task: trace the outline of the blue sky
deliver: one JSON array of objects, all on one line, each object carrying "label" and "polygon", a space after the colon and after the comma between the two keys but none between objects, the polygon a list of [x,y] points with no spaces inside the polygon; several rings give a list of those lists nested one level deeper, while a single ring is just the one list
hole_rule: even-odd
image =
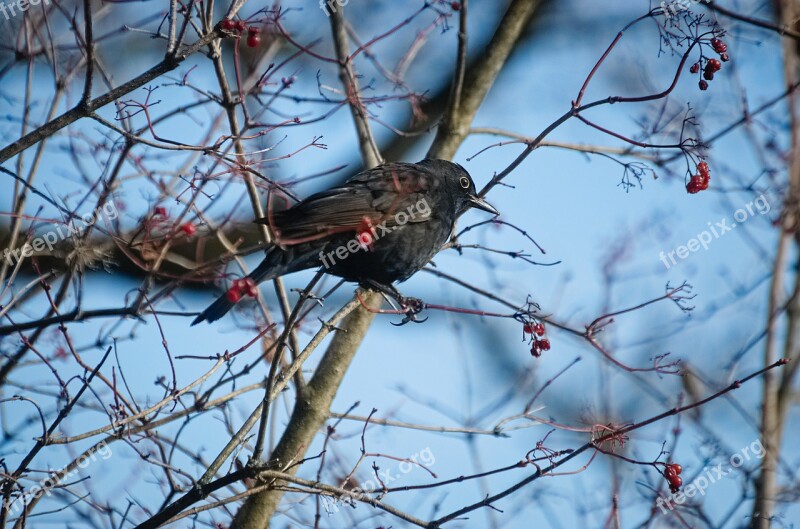
[{"label": "blue sky", "polygon": [[[472,250],[444,252],[434,259],[438,268],[522,305],[528,295],[557,321],[579,329],[604,312],[626,308],[662,295],[666,284],[692,283],[695,310],[687,315],[668,300],[619,318],[601,334],[603,343],[624,363],[645,367],[655,355],[668,352],[710,382],[705,395],[760,366],[763,342],[730,360],[763,329],[769,274],[777,233],[772,224],[779,212],[782,189],[771,188],[762,171],[775,168],[785,181],[785,169],[774,154],[756,148],[771,136],[785,149],[787,120],[785,102],[756,118],[749,135],[739,130],[711,147],[712,188],[697,195],[687,195],[680,163],[626,192],[620,185],[622,168],[612,160],[548,147],[535,151],[488,198],[502,213],[501,218],[527,231],[547,252],[545,257],[513,229],[475,229],[461,241],[532,254],[536,260],[560,264],[544,267]],[[537,360],[530,356],[517,322],[431,311],[425,324],[393,327],[396,317],[378,315],[337,396],[334,411],[343,412],[358,400],[356,414],[367,415],[374,406],[381,417],[429,425],[464,426],[490,430],[502,419],[516,413],[540,386],[580,356],[580,361],[541,395],[542,416],[573,426],[641,420],[676,404],[682,389],[679,377],[644,373],[632,375],[603,362],[587,343],[551,327],[552,350]],[[647,2],[616,3],[608,10],[586,0],[568,0],[548,10],[509,61],[474,120],[474,127],[492,126],[533,137],[567,109],[597,57],[625,23],[648,10]],[[505,512],[478,511],[460,526],[545,527],[601,526],[607,515],[616,474],[624,528],[647,519],[643,482],[658,483],[658,477],[638,466],[599,456],[584,473],[542,479],[495,506]],[[722,21],[732,59],[704,93],[697,89],[695,78],[684,77],[670,98],[666,113],[679,115],[690,105],[705,138],[739,117],[743,97],[753,109],[783,91],[780,43],[775,35]],[[508,465],[522,458],[550,428],[534,424],[501,437],[442,434],[376,426],[367,430],[368,451],[408,457],[426,450],[433,456],[432,470],[443,479]],[[758,439],[749,421],[758,414],[760,382],[756,381],[700,410],[703,428],[684,418],[673,458],[682,462],[687,476],[699,474],[715,454],[721,462]],[[628,33],[593,80],[586,100],[615,95],[637,95],[669,84],[679,59],[658,53],[658,34],[650,21]],[[287,178],[300,177],[356,160],[356,137],[346,108],[324,121],[268,137],[264,145],[282,140],[276,152],[290,152],[320,135],[328,150],[311,149],[277,164],[276,171]],[[127,497],[155,509],[164,490],[154,483],[159,470],[143,464],[128,444],[113,444],[114,458],[90,465],[92,499],[101,503]],[[119,364],[136,394],[153,403],[162,395],[152,381],[170,373],[158,328],[150,318],[145,325],[127,320],[110,333],[118,339]],[[391,495],[386,500],[422,518],[434,517],[496,492],[529,474],[528,468],[444,489]],[[188,317],[160,317],[172,355],[210,355],[237,348],[253,337],[230,317],[210,326],[188,327]],[[499,139],[475,134],[462,145],[455,157],[481,186],[523,150],[519,144],[498,147],[466,160]],[[455,31],[434,34],[408,76],[409,85],[421,92],[442,81],[454,52]],[[734,229],[668,269],[658,259],[723,219],[729,219],[762,193],[771,210],[750,216]],[[403,293],[443,305],[505,310],[428,274],[421,272],[401,286]],[[229,438],[221,411],[212,411],[180,430],[182,443],[210,460]],[[87,274],[85,308],[107,308],[134,294],[139,281],[112,271]],[[619,104],[592,110],[589,118],[630,137],[639,133],[641,120],[652,120],[659,106]],[[63,137],[51,145],[39,181],[57,194],[83,188],[64,150],[69,144]],[[388,1],[367,9],[354,0],[349,5],[355,30],[365,39],[392,26],[386,12],[417,9],[418,1],[396,8]],[[358,457],[362,423],[345,421],[333,446],[329,479],[345,474]],[[632,434],[626,457],[652,460],[666,440],[671,447],[676,420],[667,420]],[[708,514],[719,521],[733,504],[743,474],[736,471],[710,487],[704,499]],[[297,70],[286,68],[297,77],[292,95],[317,95],[317,69],[324,83],[339,86],[334,70],[308,60]],[[302,11],[288,12],[286,24],[300,41],[311,41],[327,21],[311,2]],[[202,110],[165,124],[158,134],[198,142],[211,118]],[[614,146],[622,143],[572,120],[555,131],[548,140]],[[98,333],[107,333],[112,320],[70,324],[70,334],[94,361],[104,348],[91,347]],[[133,182],[116,198],[126,204],[125,222],[131,223],[147,209],[153,188]],[[490,2],[471,1],[470,35],[478,36],[495,25]],[[181,291],[164,309],[198,310],[211,301],[213,292]],[[53,387],[52,377],[42,365],[22,367],[13,380],[25,386]],[[63,429],[72,434],[105,424],[105,414],[83,410],[70,417]],[[113,40],[106,59],[121,80],[152,63],[152,53],[131,54],[125,69],[113,63]],[[1,453],[11,462],[25,452],[37,425],[28,423],[16,440],[4,440]],[[403,54],[414,33],[408,30],[373,51],[389,63]],[[235,400],[227,418],[237,427],[261,398],[254,390]],[[215,83],[203,58],[196,58],[173,72],[177,78],[199,63],[192,81],[213,91]],[[211,366],[208,361],[177,360],[179,385],[185,385]],[[395,461],[381,460],[382,468],[394,469],[395,485],[425,483],[429,478],[419,468],[403,474]],[[375,514],[362,506],[330,515],[325,523],[338,528]],[[408,118],[404,104],[389,103],[376,110],[383,120],[402,127]],[[546,445],[557,450],[580,445],[586,436],[556,431]],[[0,406],[6,426],[16,428],[31,412],[18,404]],[[156,93],[166,109],[185,100],[186,89],[164,86]],[[15,102],[25,80],[22,68],[4,82],[3,96]],[[366,83],[375,77],[378,93],[392,92],[363,58],[355,63]],[[37,458],[38,468],[63,466],[67,455],[54,449]],[[223,195],[210,211],[218,217],[242,197],[241,189]],[[353,292],[348,284],[325,304],[328,315]],[[173,463],[196,477],[203,471],[181,453]],[[106,167],[108,156],[80,160],[95,175]],[[299,273],[285,279],[288,287],[302,288],[313,274]],[[172,171],[184,157],[167,155],[153,166]],[[406,158],[409,162],[423,157],[430,141],[424,137]],[[83,121],[73,129],[97,137],[97,123]],[[749,511],[745,502],[726,525],[739,526]],[[486,219],[485,212],[471,212],[460,220],[463,226]],[[3,139],[14,136],[14,114],[9,108]],[[297,188],[302,196],[325,184],[316,180]],[[362,523],[364,527],[404,523],[386,518]],[[288,100],[280,103],[281,112],[291,113],[302,107]],[[246,223],[252,219],[243,201],[236,220]],[[745,1],[739,9],[755,16],[767,16]],[[312,320],[300,330],[303,340],[318,328]],[[797,506],[784,511],[786,522],[799,519]],[[797,462],[797,450],[787,446],[786,464]],[[0,197],[7,212],[11,202],[8,184]],[[384,141],[392,132],[374,123],[378,138]],[[50,86],[47,68],[36,68],[44,86]],[[277,430],[286,418],[287,404],[280,403]],[[243,378],[239,384],[255,383],[266,371]],[[254,348],[237,361],[254,361],[258,353]],[[575,470],[588,461],[584,456],[563,470]],[[271,285],[261,289],[275,310]],[[162,430],[166,436],[178,434],[180,423]],[[797,431],[796,412],[786,434]],[[58,369],[79,373],[66,361]],[[86,406],[108,405],[101,397]],[[300,475],[314,476],[313,464]],[[56,329],[47,337],[56,347]]]}]

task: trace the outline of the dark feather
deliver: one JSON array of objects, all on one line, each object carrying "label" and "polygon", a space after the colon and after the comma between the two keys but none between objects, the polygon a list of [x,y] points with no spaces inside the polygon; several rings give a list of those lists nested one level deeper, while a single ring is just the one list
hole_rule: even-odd
[{"label": "dark feather", "polygon": [[[312,195],[289,209],[274,212],[255,222],[270,225],[277,241],[285,240],[289,244],[296,241],[347,231],[356,232],[362,225],[366,216],[374,225],[386,222],[386,226],[396,226],[395,215],[398,211],[405,211],[427,197],[441,186],[439,179],[429,170],[419,168],[416,164],[394,163],[364,172],[350,179],[342,186]],[[430,219],[418,216],[409,222],[426,222]]]}]

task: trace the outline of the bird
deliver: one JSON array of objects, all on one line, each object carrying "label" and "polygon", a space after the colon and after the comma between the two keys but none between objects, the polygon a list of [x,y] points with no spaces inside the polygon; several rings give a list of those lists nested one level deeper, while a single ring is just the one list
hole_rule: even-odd
[{"label": "bird", "polygon": [[243,291],[254,295],[257,283],[302,270],[320,267],[327,273],[389,295],[400,303],[407,315],[407,320],[415,321],[413,314],[421,310],[421,300],[403,297],[392,283],[405,281],[429,262],[451,237],[458,217],[469,208],[476,208],[498,216],[498,211],[477,193],[473,178],[461,165],[447,160],[426,158],[416,163],[390,162],[360,172],[340,185],[312,195],[283,210],[267,212],[267,216],[254,222],[267,225],[274,243],[267,251],[264,259],[246,278],[235,281],[234,286],[199,314],[190,325],[218,320],[232,308]]}]

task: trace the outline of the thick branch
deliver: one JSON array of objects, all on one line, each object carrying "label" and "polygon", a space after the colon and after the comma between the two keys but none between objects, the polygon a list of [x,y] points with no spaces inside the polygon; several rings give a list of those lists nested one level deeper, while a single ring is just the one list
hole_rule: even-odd
[{"label": "thick branch", "polygon": [[[795,227],[800,211],[798,207],[800,196],[800,137],[795,94],[790,92],[787,99],[791,128],[791,147],[789,152],[787,196],[784,201],[786,210],[782,216],[783,228],[778,244],[773,270],[767,326],[768,330],[764,353],[764,364],[769,365],[777,356],[778,343],[784,342],[783,354],[788,358],[796,358],[800,336],[798,329],[798,276],[796,268],[792,279],[795,283],[787,312],[786,337],[782,339],[777,335],[783,327],[778,321],[779,312],[778,307],[784,304],[782,297],[785,290],[786,265],[796,231]],[[791,392],[784,389],[793,387],[792,381],[797,368],[793,365],[785,374],[782,385],[775,373],[766,373],[763,387],[760,429],[765,455],[761,462],[761,473],[756,482],[756,497],[752,511],[753,520],[752,527],[760,529],[770,528],[778,493],[777,474],[787,410]],[[796,81],[800,64],[796,43],[786,38],[784,42],[784,70],[786,87],[792,86]],[[795,0],[781,0],[779,6],[781,23],[787,27],[795,23],[800,12]]]},{"label": "thick branch", "polygon": [[[319,429],[329,417],[330,406],[353,358],[374,317],[374,313],[359,306],[343,322],[343,330],[337,331],[331,343],[311,379],[304,390],[302,398],[296,402],[292,415],[284,433],[272,454],[269,463],[270,468],[281,470],[293,475],[300,465],[292,465],[302,459]],[[237,514],[230,529],[262,529],[267,526],[283,495],[283,491],[271,488],[249,497]],[[375,292],[367,297],[368,306],[375,308],[379,307],[382,298]]]},{"label": "thick branch", "polygon": [[468,134],[471,123],[475,114],[494,82],[531,17],[540,3],[538,0],[513,0],[492,39],[477,64],[466,72],[458,106],[452,104],[439,125],[435,139],[428,152],[427,157],[448,159],[452,158]]}]

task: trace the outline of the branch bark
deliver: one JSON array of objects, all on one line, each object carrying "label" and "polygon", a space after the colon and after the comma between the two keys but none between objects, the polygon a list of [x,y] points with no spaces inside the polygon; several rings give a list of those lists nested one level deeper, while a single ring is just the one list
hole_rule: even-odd
[{"label": "branch bark", "polygon": [[[450,105],[437,130],[436,136],[428,152],[427,157],[449,159],[454,156],[458,148],[467,136],[474,116],[483,101],[535,11],[541,3],[539,0],[513,0],[492,39],[476,64],[465,73],[463,87],[460,91],[458,104]],[[458,94],[459,90],[453,90],[454,94]],[[459,83],[457,77],[453,83]]]},{"label": "branch bark", "polygon": [[[303,458],[314,437],[329,416],[330,406],[349,366],[374,317],[374,313],[358,306],[345,320],[341,330],[337,331],[315,372],[314,376],[305,387],[302,398],[296,401],[292,415],[283,435],[272,453],[269,463],[269,468],[280,469],[294,476],[300,465],[295,464]],[[283,495],[283,491],[271,488],[249,497],[237,513],[230,529],[262,529],[267,526]],[[366,303],[373,308],[378,308],[382,300],[380,296],[373,293],[367,297]]]},{"label": "branch bark", "polygon": [[[792,243],[798,244],[797,222],[800,217],[800,132],[798,128],[797,101],[794,92],[789,92],[787,100],[791,133],[791,144],[788,163],[788,186],[782,218],[782,232],[779,239],[773,271],[767,326],[768,330],[764,353],[764,364],[768,365],[777,357],[776,350],[781,340],[778,336],[778,331],[784,327],[779,324],[780,307],[786,305],[786,334],[783,340],[783,357],[793,360],[781,379],[775,373],[766,373],[762,390],[762,401],[760,431],[765,454],[761,464],[761,472],[756,482],[755,499],[752,515],[752,527],[759,529],[769,529],[774,512],[778,489],[777,474],[785,425],[792,397],[793,382],[797,371],[797,360],[800,341],[800,261],[796,262],[794,267],[792,295],[788,302],[782,300],[788,257],[792,252]],[[786,87],[791,86],[797,81],[800,64],[797,43],[789,38],[784,38],[784,71]],[[795,0],[779,0],[778,5],[780,22],[784,28],[794,28],[800,15],[800,8]]]}]

